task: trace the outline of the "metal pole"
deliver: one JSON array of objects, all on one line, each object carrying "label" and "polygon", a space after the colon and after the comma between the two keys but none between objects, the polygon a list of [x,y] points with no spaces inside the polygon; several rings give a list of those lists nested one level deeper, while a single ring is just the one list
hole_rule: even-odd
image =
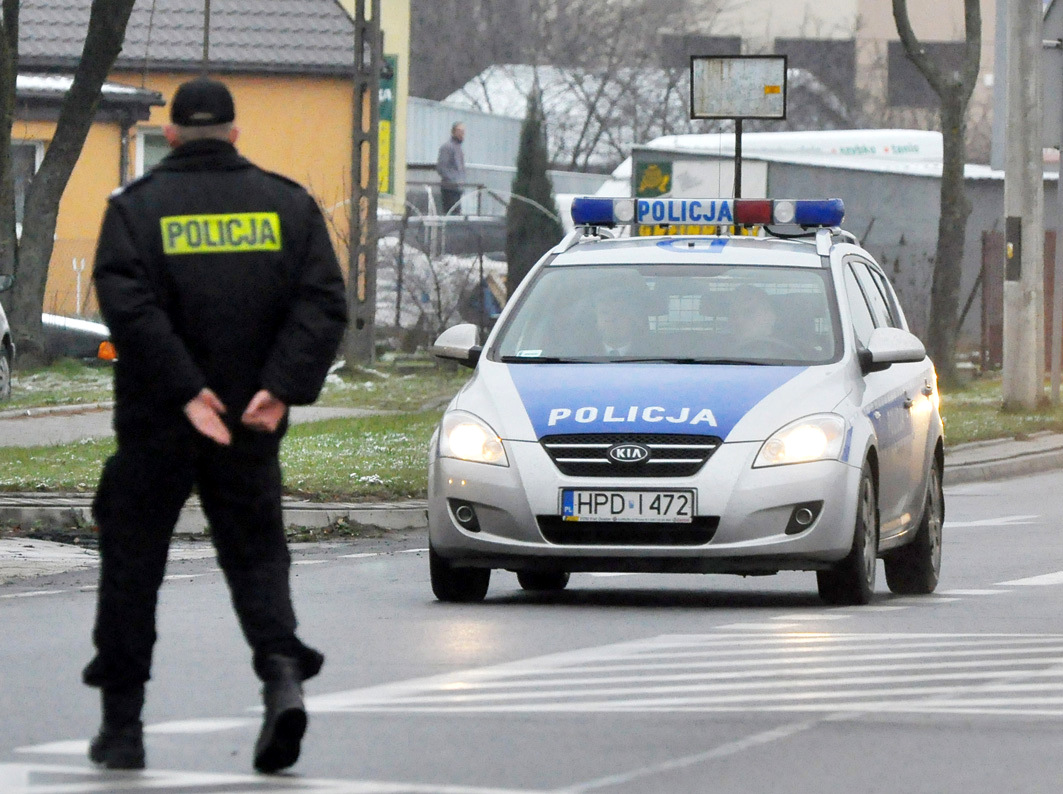
[{"label": "metal pole", "polygon": [[735,120],[735,156],[734,179],[733,197],[737,199],[741,197],[742,161],[742,139],[743,121],[740,117]]},{"label": "metal pole", "polygon": [[375,320],[376,298],[378,172],[380,68],[383,61],[383,46],[381,28],[381,0],[355,0],[355,55],[351,214],[349,240],[348,312],[350,319],[346,343],[346,359],[349,367],[357,363],[372,363],[375,359]]},{"label": "metal pole", "polygon": [[210,28],[210,22],[211,0],[204,0],[204,16],[203,39],[203,47],[202,64],[201,68],[203,76],[207,76],[209,69],[209,50]]},{"label": "metal pole", "polygon": [[[1061,156],[1057,178],[1057,217],[1055,241],[1051,345],[1051,399],[1053,404],[1058,405],[1060,401],[1060,369],[1063,344],[1063,156]],[[1063,45],[1063,40],[1045,40],[1042,44],[1043,48],[1055,50],[1056,60]],[[1055,141],[1055,146],[1063,152],[1060,141]],[[1063,115],[1063,102],[1061,102],[1061,115]]]}]

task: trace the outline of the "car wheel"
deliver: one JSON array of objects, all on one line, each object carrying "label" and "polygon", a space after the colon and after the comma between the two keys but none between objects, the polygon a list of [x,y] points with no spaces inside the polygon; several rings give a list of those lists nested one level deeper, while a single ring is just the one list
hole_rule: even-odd
[{"label": "car wheel", "polygon": [[940,572],[944,513],[944,504],[941,475],[936,463],[930,469],[922,516],[915,537],[911,543],[887,555],[884,559],[886,582],[891,591],[898,594],[917,595],[932,593],[937,586]]},{"label": "car wheel", "polygon": [[878,518],[876,484],[869,464],[865,463],[859,485],[853,545],[848,556],[832,569],[816,572],[819,596],[828,603],[843,605],[861,605],[869,603],[873,595],[877,562],[878,536]]},{"label": "car wheel", "polygon": [[445,602],[476,602],[484,599],[488,590],[491,570],[486,568],[465,568],[453,566],[430,547],[429,552],[431,586],[434,594],[438,600]]},{"label": "car wheel", "polygon": [[517,571],[518,582],[524,590],[533,591],[559,591],[565,589],[571,576],[568,572],[537,571]]},{"label": "car wheel", "polygon": [[10,349],[5,346],[0,346],[0,400],[5,400],[10,399],[12,383],[11,385],[12,362]]}]

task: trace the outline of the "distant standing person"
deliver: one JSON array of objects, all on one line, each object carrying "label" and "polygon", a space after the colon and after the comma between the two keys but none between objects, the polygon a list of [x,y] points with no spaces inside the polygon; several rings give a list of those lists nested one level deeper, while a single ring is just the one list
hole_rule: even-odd
[{"label": "distant standing person", "polygon": [[[299,184],[257,167],[237,153],[234,100],[224,83],[202,78],[181,84],[174,97],[165,134],[173,150],[153,171],[112,195],[104,217],[96,254],[94,276],[99,302],[117,349],[114,422],[118,448],[104,466],[92,511],[99,526],[101,565],[94,639],[96,655],[83,672],[84,683],[102,690],[103,725],[88,749],[91,760],[112,769],[140,769],[145,763],[141,714],[156,636],[155,611],[172,534],[184,502],[196,487],[245,638],[253,651],[253,668],[264,684],[265,716],[252,761],[257,770],[271,773],[295,763],[307,723],[301,683],[319,672],[324,656],[298,639],[289,583],[290,559],[282,517],[279,448],[287,426],[288,406],[314,402],[332,363],[346,324],[345,287],[325,222],[315,201]],[[189,680],[209,691],[216,673],[198,668]]]},{"label": "distant standing person", "polygon": [[455,122],[452,126],[450,139],[443,143],[439,150],[436,167],[441,180],[442,212],[447,213],[456,205],[460,203],[466,177],[464,155],[462,146],[465,135],[465,125],[461,122]]}]

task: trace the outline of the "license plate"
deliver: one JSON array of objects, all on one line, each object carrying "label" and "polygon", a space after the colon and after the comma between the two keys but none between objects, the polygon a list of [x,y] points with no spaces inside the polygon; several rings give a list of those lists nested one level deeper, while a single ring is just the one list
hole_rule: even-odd
[{"label": "license plate", "polygon": [[561,490],[561,515],[563,520],[570,521],[588,520],[592,521],[680,523],[690,523],[695,513],[695,492],[691,490],[570,490]]}]

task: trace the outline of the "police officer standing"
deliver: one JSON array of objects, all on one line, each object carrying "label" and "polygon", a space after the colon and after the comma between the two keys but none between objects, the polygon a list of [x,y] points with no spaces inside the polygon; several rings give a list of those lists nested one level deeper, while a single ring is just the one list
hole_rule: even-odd
[{"label": "police officer standing", "polygon": [[154,170],[111,197],[99,237],[94,276],[101,309],[117,349],[114,420],[118,449],[104,466],[93,511],[100,530],[101,571],[94,639],[96,654],[83,673],[85,684],[102,689],[103,725],[90,746],[90,759],[114,770],[144,767],[141,713],[155,638],[155,611],[172,533],[183,504],[196,486],[244,636],[253,650],[253,668],[264,684],[265,717],[253,760],[259,771],[274,772],[296,762],[306,725],[301,683],[319,672],[324,656],[298,640],[289,586],[290,559],[282,521],[279,446],[287,426],[287,406],[314,402],[337,350],[346,322],[345,286],[317,203],[298,184],[258,168],[237,153],[234,103],[226,85],[203,77],[178,87],[165,133],[174,150]]}]

